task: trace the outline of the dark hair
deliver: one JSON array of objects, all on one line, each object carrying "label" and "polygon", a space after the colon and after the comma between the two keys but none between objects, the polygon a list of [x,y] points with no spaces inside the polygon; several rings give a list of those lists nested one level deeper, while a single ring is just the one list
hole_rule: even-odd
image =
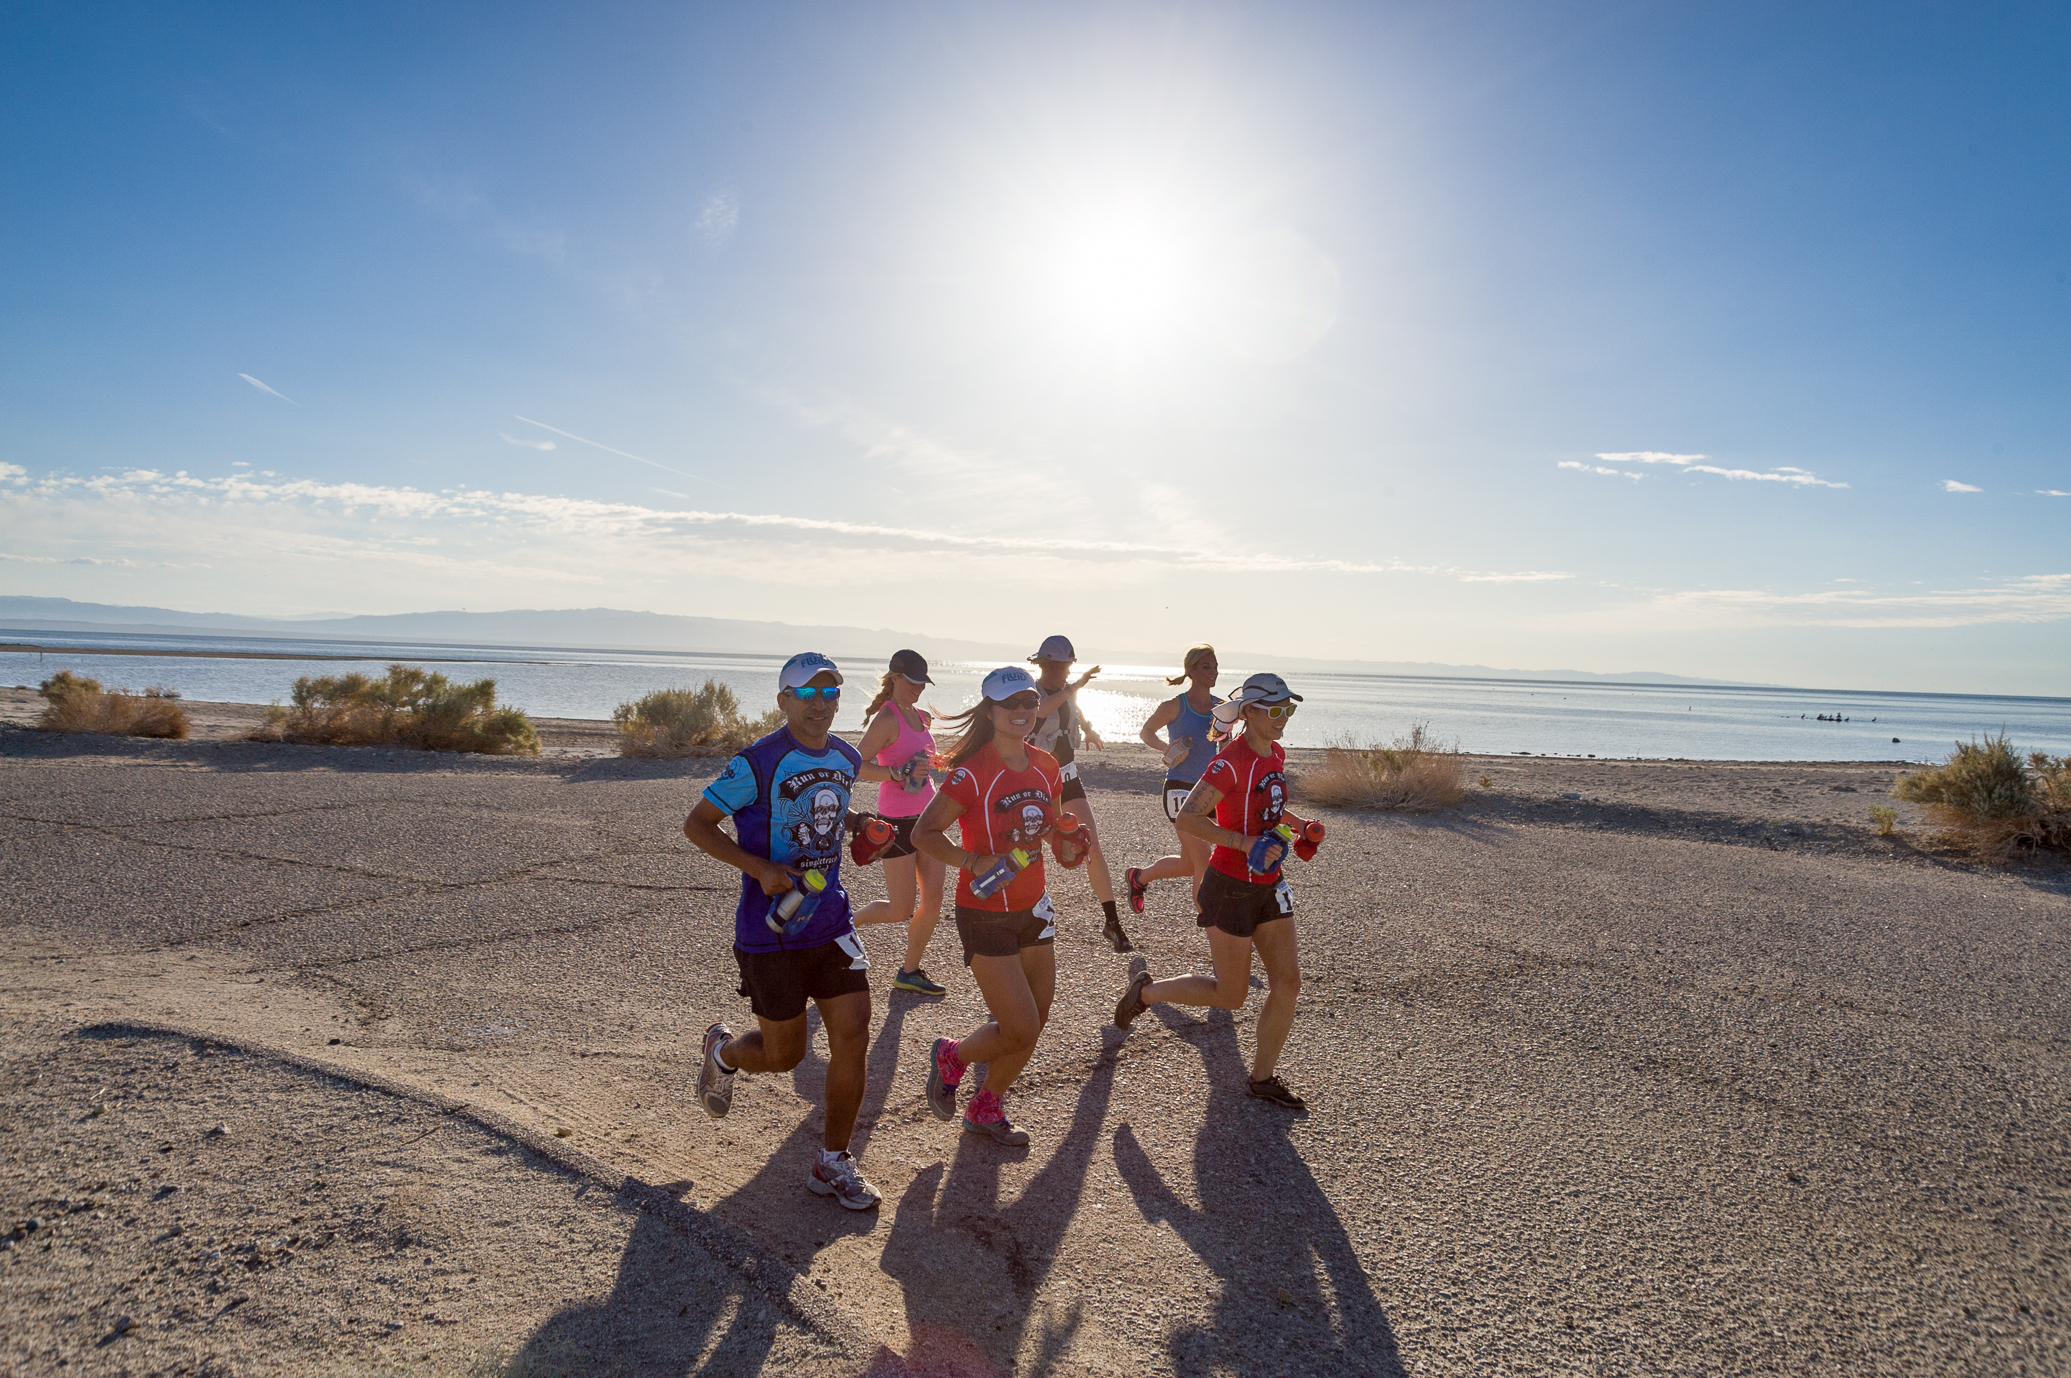
[{"label": "dark hair", "polygon": [[946,754],[946,764],[949,769],[958,768],[994,740],[996,731],[989,710],[996,702],[982,696],[978,703],[961,713],[939,717],[938,721],[945,732],[954,730],[957,734]]},{"label": "dark hair", "polygon": [[1188,649],[1182,659],[1182,672],[1179,676],[1167,678],[1166,683],[1170,686],[1177,686],[1187,681],[1193,663],[1204,653],[1215,655],[1214,647],[1208,643],[1197,643]]}]

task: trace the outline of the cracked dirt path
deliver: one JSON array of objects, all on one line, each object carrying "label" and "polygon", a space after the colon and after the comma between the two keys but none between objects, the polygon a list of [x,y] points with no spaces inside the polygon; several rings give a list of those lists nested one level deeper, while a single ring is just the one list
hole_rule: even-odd
[{"label": "cracked dirt path", "polygon": [[[878,992],[859,1153],[886,1202],[857,1216],[803,1192],[824,1044],[791,1077],[743,1080],[729,1120],[709,1122],[687,1095],[705,1022],[746,1022],[729,955],[732,880],[676,833],[702,772],[604,761],[473,761],[246,745],[66,742],[15,732],[0,740],[0,978],[15,1049],[66,1049],[67,1031],[112,1018],[151,1018],[248,1040],[477,1105],[672,1194],[738,1249],[734,1264],[822,1295],[867,1343],[786,1371],[1405,1372],[2065,1372],[2066,888],[2062,871],[1969,872],[1848,831],[1843,812],[1875,768],[1713,768],[1505,764],[1490,794],[1436,821],[1337,817],[1320,860],[1295,875],[1306,988],[1283,1073],[1313,1108],[1290,1121],[1241,1093],[1256,1004],[1232,1017],[1157,1010],[1123,1040],[1104,1020],[1133,963],[1105,951],[1082,879],[1060,883],[1060,988],[1053,1024],[1013,1099],[1035,1146],[1013,1155],[965,1141],[927,1114],[919,1082],[929,1041],[982,1017],[948,932],[929,953],[946,1000]],[[611,1279],[584,1272],[579,1304],[471,1313],[517,1364],[583,1350],[593,1369],[670,1349],[670,1318],[640,1288],[721,1286],[631,1228]],[[1152,771],[1121,751],[1087,772],[1114,868],[1168,850]],[[1158,974],[1204,967],[1204,947],[1172,886],[1132,925]],[[1712,780],[1771,777],[1802,793],[1798,814],[1732,810]],[[880,975],[897,963],[899,933],[865,932]]]}]

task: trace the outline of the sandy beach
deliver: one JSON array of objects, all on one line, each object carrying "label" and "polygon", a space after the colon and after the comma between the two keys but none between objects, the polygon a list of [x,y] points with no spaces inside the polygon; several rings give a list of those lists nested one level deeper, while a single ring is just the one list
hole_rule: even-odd
[{"label": "sandy beach", "polygon": [[[1052,1024],[1009,1104],[1034,1145],[1005,1152],[932,1119],[922,1093],[927,1045],[983,1017],[948,925],[928,952],[946,999],[890,993],[903,932],[865,929],[876,991],[869,1085],[855,1147],[884,1204],[857,1215],[804,1191],[825,1040],[790,1077],[741,1080],[729,1119],[709,1121],[690,1096],[704,1025],[749,1022],[729,951],[735,874],[691,849],[679,825],[716,763],[620,761],[607,724],[545,721],[537,760],[244,743],[261,709],[195,703],[191,742],[52,736],[28,730],[34,695],[0,694],[6,942],[0,954],[0,1355],[15,1373],[1411,1374],[2066,1373],[2070,871],[2057,862],[1979,868],[1938,848],[1905,805],[1893,838],[1870,823],[1902,765],[1475,759],[1467,804],[1421,818],[1324,812],[1331,841],[1293,876],[1306,984],[1282,1074],[1311,1104],[1297,1119],[1242,1094],[1256,1002],[1232,1016],[1157,1009],[1125,1037],[1106,1020],[1131,971],[1206,970],[1206,949],[1176,884],[1154,890],[1131,958],[1109,952],[1083,876],[1056,877],[1060,986]],[[1153,756],[1134,744],[1090,756],[1084,772],[1114,870],[1170,851]]]}]

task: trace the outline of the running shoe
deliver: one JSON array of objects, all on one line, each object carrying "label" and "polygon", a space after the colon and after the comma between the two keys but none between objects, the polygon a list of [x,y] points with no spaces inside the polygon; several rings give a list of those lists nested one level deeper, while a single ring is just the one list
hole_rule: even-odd
[{"label": "running shoe", "polygon": [[1117,1002],[1112,1020],[1116,1027],[1127,1030],[1136,1018],[1148,1008],[1140,993],[1153,981],[1149,972],[1140,972],[1134,977]]},{"label": "running shoe", "polygon": [[938,1119],[946,1121],[955,1118],[957,1093],[965,1070],[964,1065],[957,1057],[955,1041],[939,1037],[932,1046],[927,1095],[930,1108]]},{"label": "running shoe", "polygon": [[923,968],[916,967],[910,971],[902,969],[898,972],[893,983],[895,989],[934,996],[946,995],[946,988],[928,977]]},{"label": "running shoe", "polygon": [[1128,953],[1135,950],[1133,945],[1123,929],[1118,919],[1108,919],[1104,925],[1103,935],[1116,953]]},{"label": "running shoe", "polygon": [[735,1074],[723,1069],[716,1059],[717,1052],[733,1035],[723,1022],[709,1026],[703,1042],[703,1061],[698,1080],[698,1096],[705,1110],[713,1119],[724,1118],[730,1109]]},{"label": "running shoe", "polygon": [[819,1195],[835,1197],[842,1206],[851,1210],[865,1210],[878,1206],[882,1195],[861,1174],[856,1161],[847,1150],[842,1150],[836,1159],[830,1161],[816,1155],[807,1183],[810,1190]]},{"label": "running shoe", "polygon": [[1132,911],[1140,914],[1144,912],[1149,883],[1140,879],[1141,868],[1131,867],[1124,872],[1128,895],[1128,903]]},{"label": "running shoe", "polygon": [[1250,1095],[1291,1110],[1306,1110],[1306,1102],[1287,1088],[1276,1075],[1260,1080],[1247,1080],[1247,1088]]},{"label": "running shoe", "polygon": [[963,1130],[967,1133],[984,1136],[1005,1147],[1019,1148],[1029,1145],[1030,1136],[1013,1125],[1006,1115],[997,1095],[988,1091],[982,1091],[974,1099],[963,1117]]}]

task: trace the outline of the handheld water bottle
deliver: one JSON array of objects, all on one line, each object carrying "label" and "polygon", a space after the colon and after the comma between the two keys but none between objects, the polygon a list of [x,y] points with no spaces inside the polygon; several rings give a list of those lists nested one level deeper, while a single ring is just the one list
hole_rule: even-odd
[{"label": "handheld water bottle", "polygon": [[1302,834],[1295,842],[1294,847],[1296,855],[1306,862],[1314,859],[1320,844],[1326,835],[1326,829],[1321,822],[1311,820],[1305,824]]},{"label": "handheld water bottle", "polygon": [[[1092,839],[1082,820],[1068,813],[1061,816],[1052,826],[1051,835],[1052,850],[1060,865],[1072,870],[1084,863],[1091,853]],[[1071,860],[1066,860],[1067,847],[1077,850]]]},{"label": "handheld water bottle", "polygon": [[814,868],[799,876],[793,889],[780,896],[764,919],[770,929],[786,937],[794,936],[806,927],[828,885],[826,877]]},{"label": "handheld water bottle", "polygon": [[932,759],[929,751],[921,750],[914,753],[896,772],[896,778],[907,791],[917,793],[933,784]]},{"label": "handheld water bottle", "polygon": [[[1271,874],[1278,871],[1288,850],[1294,841],[1293,831],[1283,824],[1277,824],[1253,840],[1246,862],[1251,872],[1258,874]],[[1267,854],[1275,850],[1279,853],[1267,863]]]},{"label": "handheld water bottle", "polygon": [[1191,754],[1192,738],[1179,738],[1171,740],[1162,754],[1163,763],[1169,768],[1179,766]]},{"label": "handheld water bottle", "polygon": [[850,855],[857,866],[867,866],[875,862],[896,838],[896,828],[891,822],[875,815],[852,813],[847,818],[850,836]]},{"label": "handheld water bottle", "polygon": [[989,898],[1009,884],[1018,874],[1034,862],[1035,856],[1027,850],[1017,847],[997,859],[994,865],[981,875],[973,879],[971,886],[973,894],[982,899]]}]

